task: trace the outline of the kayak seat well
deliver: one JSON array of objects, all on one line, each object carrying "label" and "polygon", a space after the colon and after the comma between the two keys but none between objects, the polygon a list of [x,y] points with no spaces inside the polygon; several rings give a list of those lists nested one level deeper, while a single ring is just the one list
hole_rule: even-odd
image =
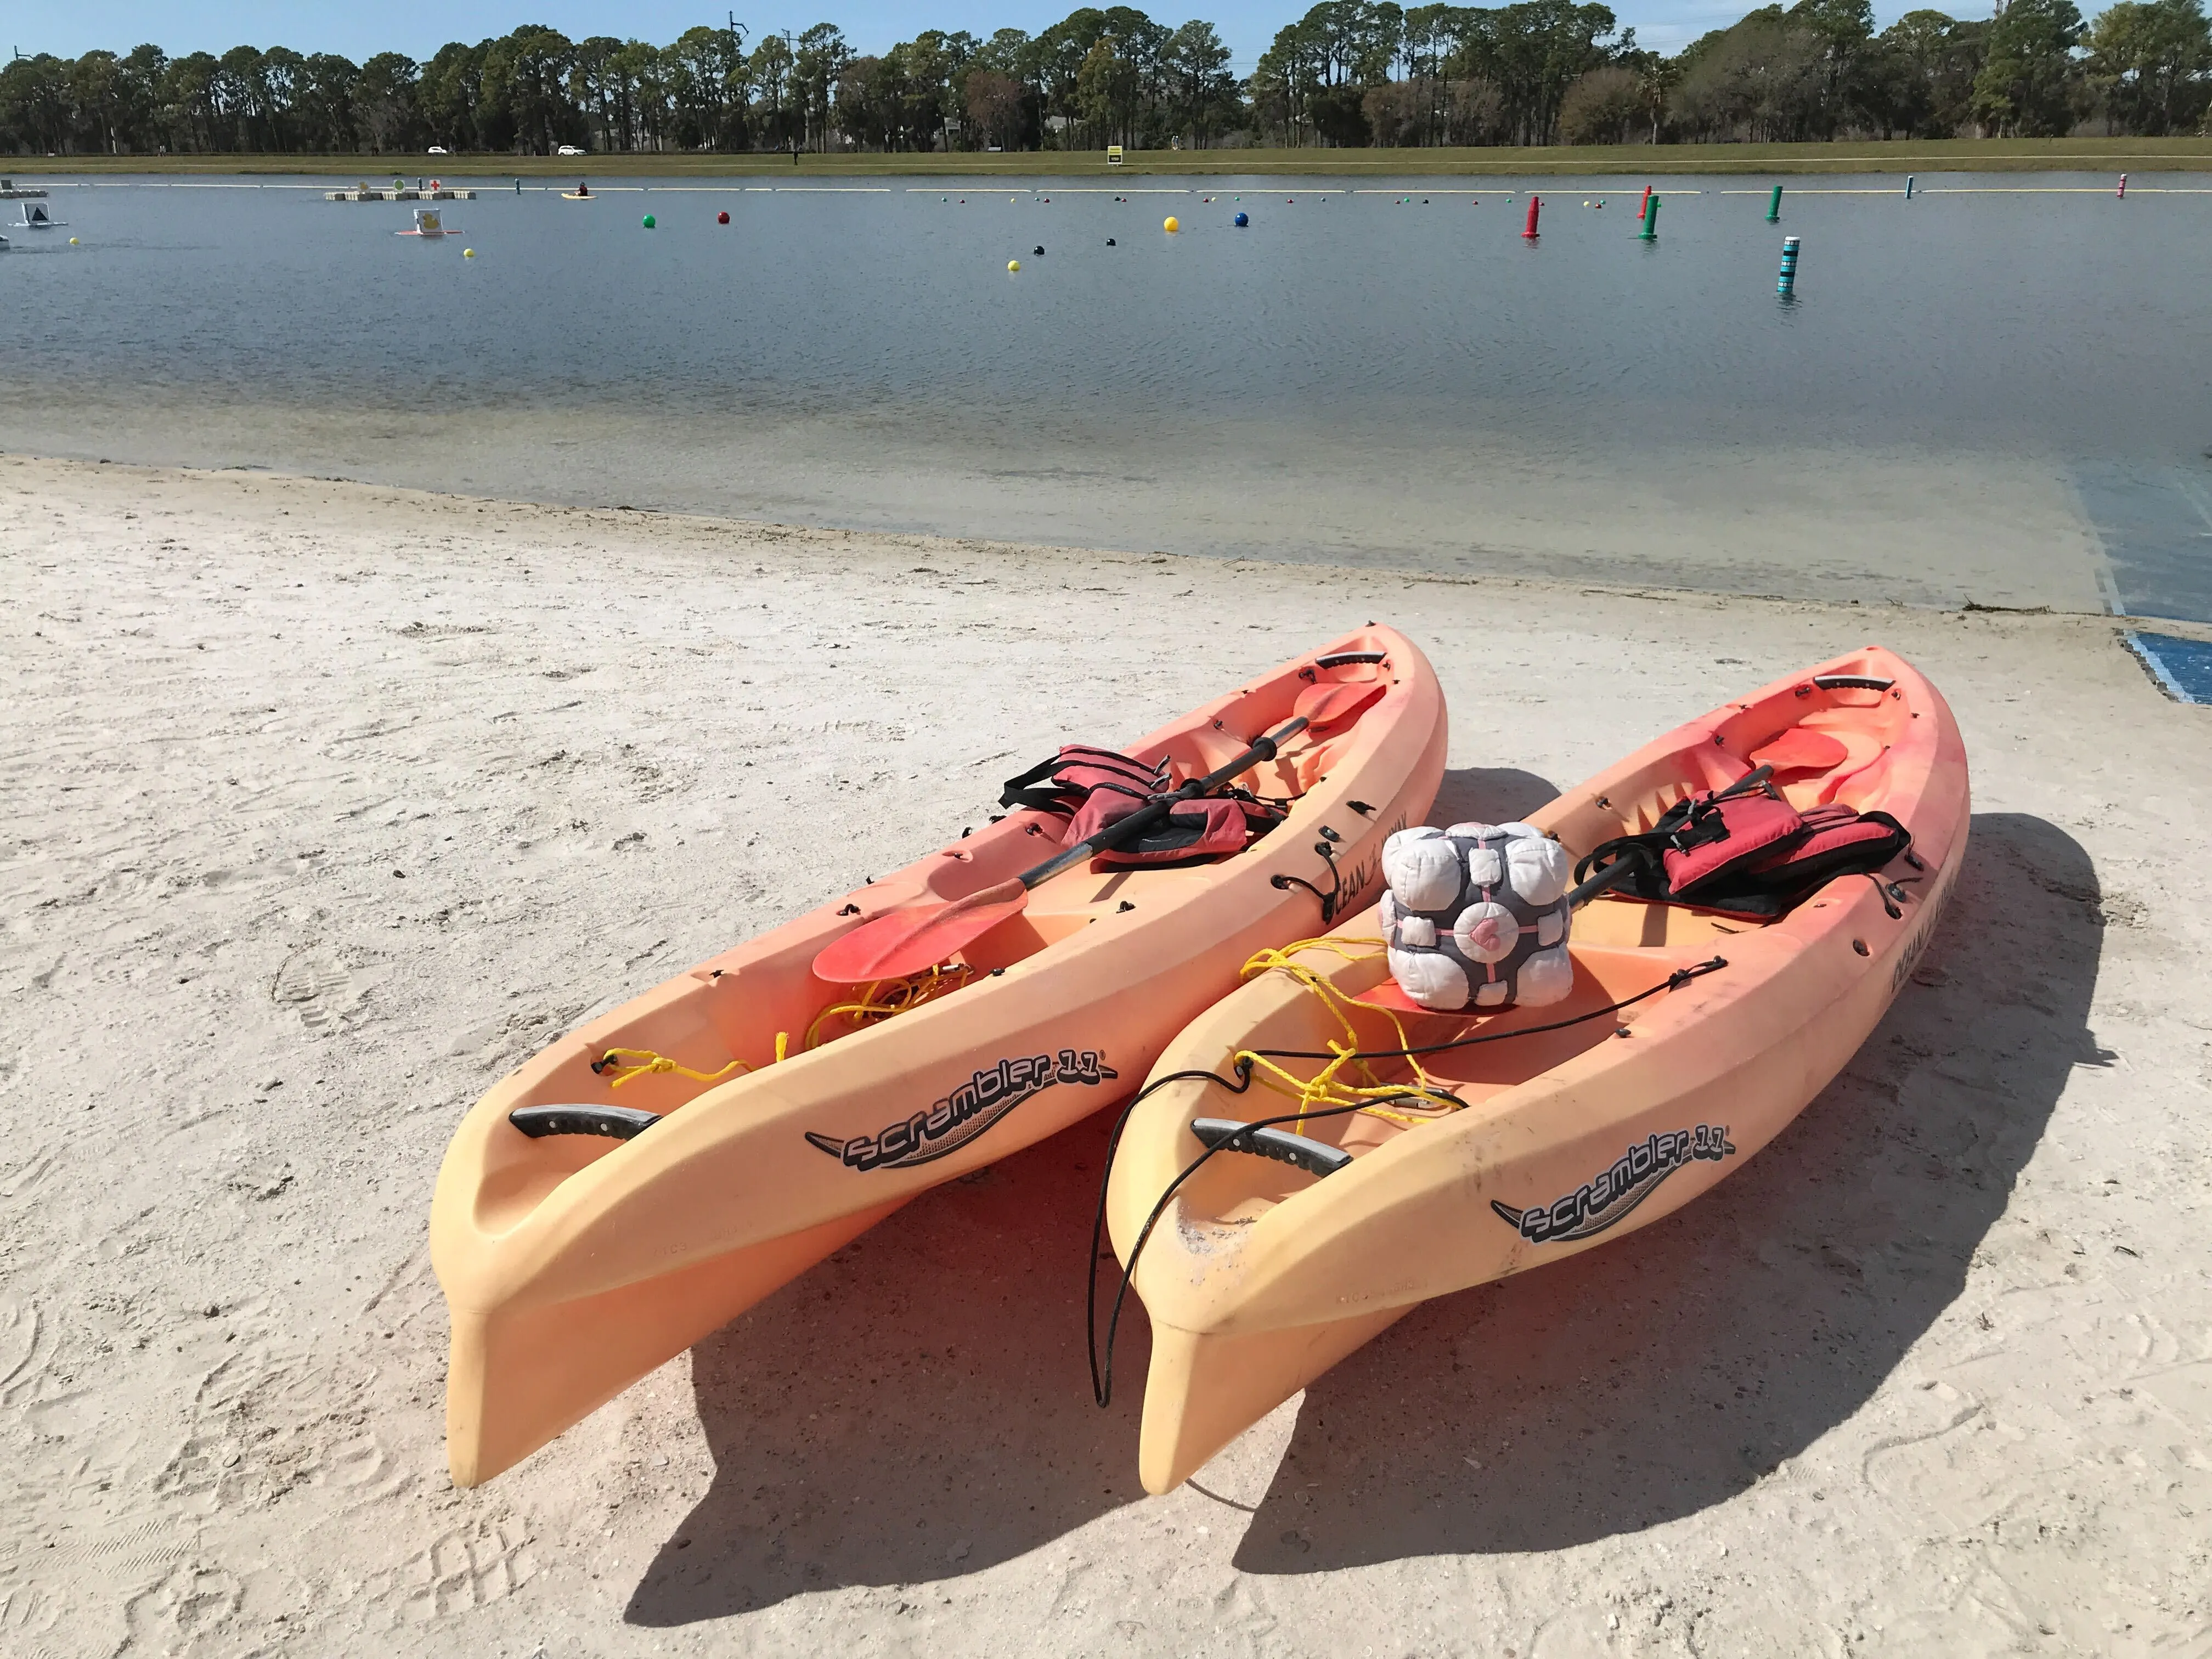
[{"label": "kayak seat well", "polygon": [[[1692,949],[1765,926],[1765,921],[1695,909],[1684,905],[1658,903],[1632,896],[1603,893],[1574,917],[1569,951],[1577,944],[1595,947],[1660,950]],[[1663,973],[1672,963],[1656,969]]]},{"label": "kayak seat well", "polygon": [[[1552,828],[1576,857],[1614,837],[1646,834],[1672,807],[1697,793],[1724,789],[1761,765],[1773,765],[1775,788],[1798,811],[1837,802],[1861,810],[1880,806],[1887,787],[1887,758],[1915,717],[1888,690],[1853,684],[1820,684],[1808,681],[1789,694],[1745,705],[1715,723],[1705,738],[1651,760],[1627,777],[1614,778],[1602,797],[1583,796],[1556,817]],[[1670,936],[1636,939],[1635,943],[1669,943]],[[1612,897],[1604,904],[1626,905],[1637,901]],[[1595,902],[1585,914],[1593,915],[1605,907]]]},{"label": "kayak seat well", "polygon": [[[1616,1037],[1617,1024],[1633,1022],[1632,1013],[1620,1020],[1589,1017],[1557,1030],[1536,1030],[1516,1041],[1484,1042],[1421,1058],[1433,1085],[1466,1103],[1462,1111],[1427,1112],[1403,1103],[1383,1109],[1316,1117],[1279,1127],[1285,1133],[1358,1159],[1406,1135],[1425,1133],[1436,1122],[1463,1121],[1463,1111],[1482,1112],[1487,1103]],[[1417,1047],[1586,1018],[1642,991],[1710,952],[1588,946],[1578,939],[1569,946],[1577,971],[1568,999],[1538,1008],[1514,1008],[1475,1021],[1456,1014],[1401,1014],[1407,1039]],[[1323,1158],[1225,1158],[1216,1157],[1183,1188],[1178,1215],[1188,1224],[1245,1225],[1338,1168]],[[1320,999],[1301,997],[1253,1032],[1254,1049],[1315,1049],[1340,1035]],[[1352,1010],[1364,1048],[1395,1047],[1395,1031],[1386,1023],[1358,1008]],[[1295,1109],[1279,1096],[1270,1099],[1255,1095],[1237,1104],[1239,1120],[1269,1119]],[[1413,1067],[1403,1060],[1373,1062],[1378,1079],[1413,1085]],[[1322,1061],[1283,1060],[1278,1062],[1303,1079],[1319,1072]],[[1226,1133],[1200,1128],[1194,1121],[1192,1132],[1205,1145]]]},{"label": "kayak seat well", "polygon": [[[773,951],[707,962],[655,994],[576,1033],[579,1042],[543,1054],[507,1116],[514,1134],[502,1137],[477,1199],[477,1220],[489,1233],[508,1231],[573,1175],[620,1150],[645,1127],[726,1090],[739,1111],[746,1079],[841,1040],[881,1020],[831,1012],[861,1004],[872,988],[824,982],[811,971],[823,934],[810,931]],[[937,996],[954,994],[974,981],[1010,967],[1129,905],[1171,905],[1177,888],[1201,883],[1203,876],[1169,870],[1092,872],[1079,866],[1044,884],[1031,907],[977,939],[957,956]],[[998,879],[1000,865],[1018,869],[1054,831],[1030,836],[1018,825],[1002,825],[960,843],[953,851],[976,850],[972,861],[944,857],[945,888],[956,892]],[[906,1000],[901,985],[873,987],[876,1006]],[[872,910],[891,883],[862,890]]]},{"label": "kayak seat well", "polygon": [[[659,1122],[720,1091],[743,1089],[746,1079],[799,1058],[811,1047],[825,1047],[878,1021],[838,1013],[873,988],[880,1007],[910,1006],[956,993],[975,976],[963,966],[917,998],[911,985],[872,988],[828,985],[808,972],[814,944],[805,939],[732,973],[708,964],[636,1006],[578,1033],[579,1041],[547,1053],[506,1115],[513,1133],[496,1137],[474,1206],[477,1224],[495,1236],[512,1229],[568,1179]],[[1015,960],[1038,946],[1034,943],[1012,952]],[[1079,917],[1066,919],[1069,929],[1083,925]]]}]

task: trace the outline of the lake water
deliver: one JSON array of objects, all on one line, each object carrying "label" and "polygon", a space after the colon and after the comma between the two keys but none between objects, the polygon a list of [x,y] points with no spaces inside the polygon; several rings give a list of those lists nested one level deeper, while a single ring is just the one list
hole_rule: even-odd
[{"label": "lake water", "polygon": [[[603,188],[586,204],[537,187],[441,204],[453,236],[406,238],[407,204],[329,204],[311,188],[52,181],[59,232],[16,232],[0,267],[15,337],[0,448],[126,460],[252,465],[486,494],[1028,541],[1918,602],[2050,605],[2212,620],[2212,178],[2139,174],[2124,202],[2101,176],[1924,176],[1909,204],[1894,177],[1791,181],[1776,226],[1760,179],[1664,181],[1657,241],[1636,239],[1638,180],[1165,181],[769,189],[775,180]],[[1795,301],[1774,294],[1782,235],[1804,239]],[[1528,187],[1546,201],[1537,243],[1521,237]]]}]

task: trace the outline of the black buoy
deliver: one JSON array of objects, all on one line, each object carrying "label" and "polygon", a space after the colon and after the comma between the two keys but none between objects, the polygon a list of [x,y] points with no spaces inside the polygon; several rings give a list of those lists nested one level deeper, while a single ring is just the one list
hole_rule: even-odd
[{"label": "black buoy", "polygon": [[1037,256],[1042,256],[1045,251],[1042,245],[1038,245],[1033,248],[1033,253]]},{"label": "black buoy", "polygon": [[[1116,245],[1115,239],[1110,237],[1107,239],[1106,245],[1111,246]],[[2208,450],[2208,455],[2212,455],[2212,450]]]}]

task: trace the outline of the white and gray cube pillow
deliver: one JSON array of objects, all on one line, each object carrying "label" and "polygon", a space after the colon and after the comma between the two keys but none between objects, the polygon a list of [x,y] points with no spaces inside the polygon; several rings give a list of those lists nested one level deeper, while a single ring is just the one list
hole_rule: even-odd
[{"label": "white and gray cube pillow", "polygon": [[1571,865],[1566,849],[1524,822],[1495,825],[1466,822],[1443,830],[1426,826],[1399,831],[1387,839],[1381,856],[1387,891],[1380,904],[1392,974],[1408,997],[1425,1008],[1452,1012],[1548,1005],[1565,999],[1572,986],[1572,968],[1567,948]]}]

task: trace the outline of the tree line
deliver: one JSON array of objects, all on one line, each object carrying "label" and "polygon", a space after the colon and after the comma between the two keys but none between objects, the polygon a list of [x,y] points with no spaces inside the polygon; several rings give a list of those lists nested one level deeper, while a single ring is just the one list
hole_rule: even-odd
[{"label": "tree line", "polygon": [[0,150],[25,155],[553,153],[564,144],[592,152],[1025,150],[1269,145],[1397,146],[1821,140],[1844,137],[2052,137],[2081,131],[2154,137],[2203,131],[2212,101],[2212,36],[2201,0],[2119,0],[2087,23],[2072,0],[2009,0],[1987,21],[1916,9],[1877,33],[1869,0],[1807,0],[1764,6],[1669,57],[1642,49],[1596,0],[1522,0],[1498,8],[1326,0],[1279,31],[1249,78],[1238,80],[1213,25],[1195,20],[1171,27],[1131,7],[1082,8],[1039,33],[925,31],[879,53],[857,53],[829,22],[793,35],[699,26],[665,46],[603,35],[576,40],[538,24],[477,43],[448,43],[425,62],[385,52],[358,64],[339,55],[248,46],[171,57],[154,45],[77,57],[19,56],[0,69]]}]

